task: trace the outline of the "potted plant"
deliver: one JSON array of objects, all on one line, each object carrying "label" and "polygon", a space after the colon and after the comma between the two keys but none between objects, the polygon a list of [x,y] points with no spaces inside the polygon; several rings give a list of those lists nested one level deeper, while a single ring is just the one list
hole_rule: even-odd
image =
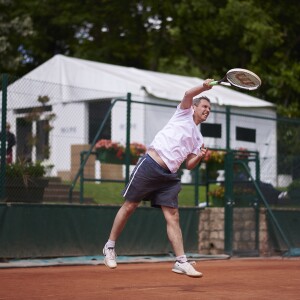
[{"label": "potted plant", "polygon": [[19,160],[15,163],[6,165],[6,202],[42,202],[45,188],[48,184],[49,180],[43,176],[46,174],[47,168],[46,166],[39,162],[33,163]]},{"label": "potted plant", "polygon": [[97,154],[97,159],[102,162],[114,164],[123,164],[124,162],[125,153],[125,149],[120,143],[111,141],[112,140],[101,139],[96,143],[95,147]]},{"label": "potted plant", "polygon": [[[238,186],[234,186],[233,190],[234,202],[236,207],[246,207],[251,206],[254,201],[256,197],[256,193],[254,189],[248,186],[249,187]],[[225,187],[222,185],[216,188],[208,193],[208,194],[211,198],[211,202],[212,206],[219,207],[224,207],[225,203]]]},{"label": "potted plant", "polygon": [[[97,155],[97,159],[103,162],[114,164],[125,164],[125,154],[126,149],[121,143],[112,141],[111,140],[101,139],[96,143],[95,148]],[[146,147],[140,143],[134,142],[130,144],[130,164],[136,164],[138,160],[146,151]]]},{"label": "potted plant", "polygon": [[141,156],[145,154],[146,152],[146,146],[140,143],[132,142],[134,143],[130,143],[130,160],[131,164],[136,164]]},{"label": "potted plant", "polygon": [[224,207],[225,201],[225,197],[224,199],[225,194],[225,190],[224,186],[218,186],[217,188],[209,192],[208,193],[208,194],[211,198],[211,205],[215,207]]},{"label": "potted plant", "polygon": [[[224,168],[224,160],[226,152],[221,150],[212,150],[208,149],[207,153],[203,160],[199,169],[199,177],[201,182],[214,181],[217,179],[218,175],[218,170],[223,170]],[[192,181],[194,182],[195,173],[194,169],[191,173],[192,177]]]}]

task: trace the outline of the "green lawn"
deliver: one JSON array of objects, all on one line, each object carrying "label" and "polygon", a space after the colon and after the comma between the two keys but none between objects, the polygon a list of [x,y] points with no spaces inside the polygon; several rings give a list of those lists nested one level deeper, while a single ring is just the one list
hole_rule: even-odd
[{"label": "green lawn", "polygon": [[[92,197],[98,204],[109,205],[118,205],[123,203],[123,199],[121,195],[122,190],[124,187],[124,183],[113,183],[109,182],[95,183],[85,182],[84,187],[84,197]],[[194,186],[186,185],[182,185],[182,189],[179,195],[179,206],[195,206]],[[205,187],[200,186],[199,189],[199,196],[200,202],[205,202],[206,198]],[[75,190],[78,190],[78,186],[76,186]]]},{"label": "green lawn", "polygon": [[[121,205],[124,201],[121,193],[124,187],[124,183],[112,182],[103,182],[99,183],[91,182],[84,182],[84,197],[86,198],[88,197],[93,198],[95,202],[101,205]],[[195,206],[195,187],[192,185],[182,185],[182,189],[179,195],[179,207],[191,207]],[[206,202],[206,190],[205,186],[200,186],[198,191],[199,195],[199,203]],[[217,188],[217,184],[210,184],[209,190],[211,191]],[[75,190],[79,191],[79,186],[77,183]],[[212,199],[210,199],[210,205],[215,205],[212,203]],[[145,202],[145,205],[149,206],[149,202]]]}]

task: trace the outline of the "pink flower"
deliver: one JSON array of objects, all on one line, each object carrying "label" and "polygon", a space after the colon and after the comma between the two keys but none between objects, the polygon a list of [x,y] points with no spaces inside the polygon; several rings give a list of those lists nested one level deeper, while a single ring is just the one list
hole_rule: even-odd
[{"label": "pink flower", "polygon": [[[107,151],[111,154],[116,156],[115,157],[121,160],[125,158],[126,149],[123,145],[118,142],[114,142],[110,140],[102,139],[96,143],[95,147],[96,151]],[[134,142],[130,144],[130,157],[131,163],[135,164],[138,160],[140,156],[144,155],[146,152],[146,146],[140,143]]]}]

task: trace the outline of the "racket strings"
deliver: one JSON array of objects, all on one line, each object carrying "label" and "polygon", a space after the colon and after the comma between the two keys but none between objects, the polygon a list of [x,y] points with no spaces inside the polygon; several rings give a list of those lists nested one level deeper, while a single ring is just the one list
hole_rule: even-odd
[{"label": "racket strings", "polygon": [[261,84],[261,79],[260,81],[259,77],[254,74],[242,71],[234,71],[236,72],[231,72],[227,74],[227,79],[231,84],[235,86],[244,88],[249,89],[254,89],[258,88]]}]

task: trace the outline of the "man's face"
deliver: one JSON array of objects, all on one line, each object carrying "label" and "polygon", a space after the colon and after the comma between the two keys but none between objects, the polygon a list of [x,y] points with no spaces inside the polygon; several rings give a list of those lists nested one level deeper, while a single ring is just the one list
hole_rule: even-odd
[{"label": "man's face", "polygon": [[193,105],[194,111],[194,120],[196,124],[198,124],[204,122],[208,117],[211,109],[211,105],[210,102],[205,99],[202,99],[197,106],[195,105]]}]

